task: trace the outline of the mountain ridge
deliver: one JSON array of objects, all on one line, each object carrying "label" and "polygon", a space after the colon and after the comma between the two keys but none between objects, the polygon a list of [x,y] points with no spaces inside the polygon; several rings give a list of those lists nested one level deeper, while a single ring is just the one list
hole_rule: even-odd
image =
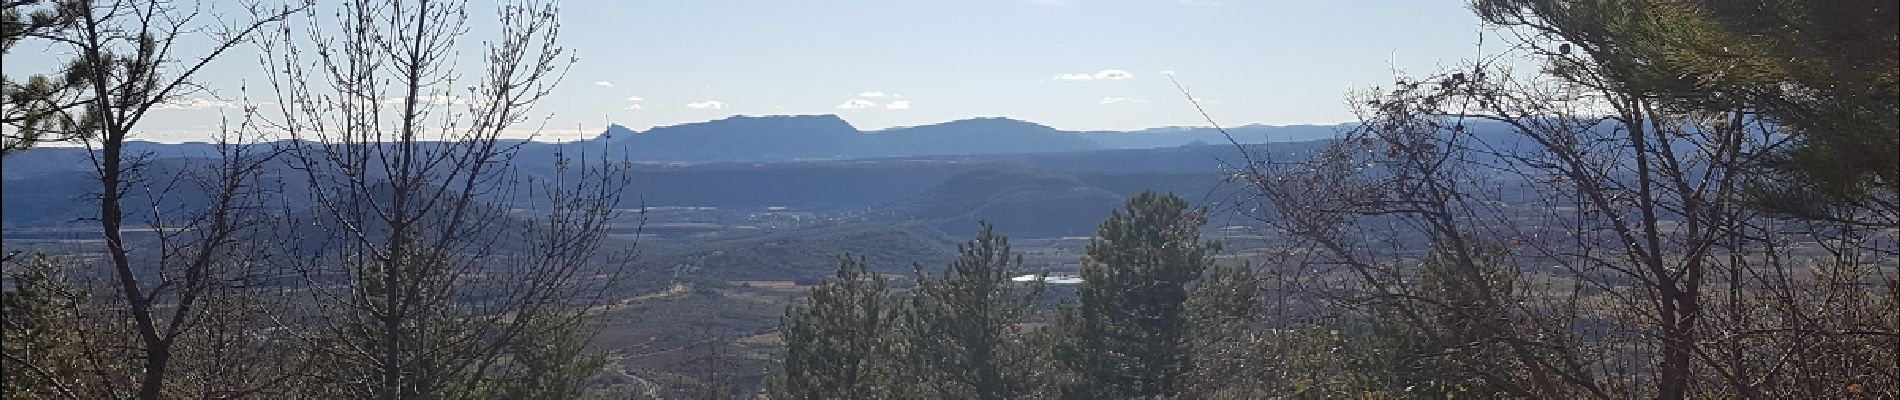
[{"label": "mountain ridge", "polygon": [[1210,127],[1163,127],[1129,131],[1068,131],[1029,121],[1003,117],[978,117],[921,125],[862,131],[835,114],[736,116],[715,120],[657,127],[642,132],[615,123],[587,142],[607,145],[608,150],[638,161],[663,162],[782,161],[948,155],[1049,153],[1107,149],[1145,149],[1231,141],[1243,144],[1316,140],[1332,136],[1342,125],[1294,125],[1290,126],[1246,125],[1223,130]]}]

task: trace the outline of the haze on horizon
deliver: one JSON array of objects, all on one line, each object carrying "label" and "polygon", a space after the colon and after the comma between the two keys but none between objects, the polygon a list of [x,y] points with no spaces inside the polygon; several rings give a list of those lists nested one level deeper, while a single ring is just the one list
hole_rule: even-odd
[{"label": "haze on horizon", "polygon": [[[742,115],[835,114],[864,131],[982,117],[1008,117],[1068,130],[1133,130],[1169,126],[1206,126],[1205,120],[1169,80],[1175,77],[1198,97],[1209,114],[1223,125],[1338,124],[1353,119],[1341,99],[1343,94],[1388,82],[1395,71],[1423,72],[1479,52],[1480,24],[1461,1],[1377,1],[1373,2],[1283,1],[986,0],[966,2],[855,3],[591,1],[565,1],[561,42],[580,56],[553,95],[536,106],[537,122],[516,127],[524,135],[539,128],[544,141],[591,138],[612,123],[638,130]],[[171,142],[207,140],[223,118],[236,120],[245,97],[258,101],[272,97],[252,53],[246,51],[218,59],[199,80],[212,91],[188,95],[146,121],[140,140]],[[41,52],[21,51],[6,62],[6,71],[32,71],[69,57],[56,47]],[[492,34],[493,23],[479,4],[471,16],[472,38]],[[461,65],[478,65],[467,51]]]}]

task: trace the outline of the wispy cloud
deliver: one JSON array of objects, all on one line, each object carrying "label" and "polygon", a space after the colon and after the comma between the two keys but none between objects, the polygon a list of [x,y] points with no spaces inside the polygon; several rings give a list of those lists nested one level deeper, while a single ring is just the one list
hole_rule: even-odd
[{"label": "wispy cloud", "polygon": [[1158,72],[1165,75],[1169,75],[1171,76],[1176,74],[1176,72],[1172,70],[1161,70],[1163,71]]},{"label": "wispy cloud", "polygon": [[[460,96],[442,95],[434,95],[432,96],[426,96],[418,97],[418,102],[426,104],[443,105],[464,105],[469,104],[469,100]],[[385,100],[385,104],[402,104],[403,98],[391,98]]]},{"label": "wispy cloud", "polygon": [[880,91],[869,91],[867,92],[862,92],[858,94],[859,97],[874,98],[891,97],[891,95],[885,93]]},{"label": "wispy cloud", "polygon": [[228,108],[235,107],[235,103],[222,100],[202,98],[182,98],[171,100],[157,105],[153,108],[163,110],[196,110],[220,108]]},{"label": "wispy cloud", "polygon": [[689,103],[686,106],[693,109],[724,109],[728,107],[728,104],[721,101],[712,100]]},{"label": "wispy cloud", "polygon": [[606,87],[613,87],[615,86],[612,82],[608,81],[597,81],[592,83],[594,84],[594,85]]},{"label": "wispy cloud", "polygon": [[633,104],[628,106],[624,109],[629,110],[641,110],[643,109],[642,105],[638,104]]},{"label": "wispy cloud", "polygon": [[1108,104],[1131,103],[1146,103],[1147,100],[1117,97],[1108,97],[1101,100],[1099,104]]},{"label": "wispy cloud", "polygon": [[877,106],[877,103],[871,101],[860,99],[851,99],[835,107],[839,109],[857,109],[872,108]]},{"label": "wispy cloud", "polygon": [[887,104],[886,107],[888,109],[911,109],[911,101],[905,100],[899,100],[897,101],[893,101]]},{"label": "wispy cloud", "polygon": [[626,99],[629,101],[637,102],[645,100],[644,99],[644,98],[636,95],[637,96],[631,96]]},{"label": "wispy cloud", "polygon": [[1122,80],[1134,78],[1134,74],[1126,70],[1114,69],[1107,69],[1092,73],[1066,73],[1053,76],[1053,79],[1060,80],[1080,81],[1097,80]]},{"label": "wispy cloud", "polygon": [[[341,104],[357,106],[399,107],[409,100],[405,97],[385,97],[374,101],[362,98],[349,98],[340,100]],[[416,97],[416,103],[422,105],[466,105],[471,104],[471,100],[460,96],[446,95],[429,95]],[[161,106],[161,108],[186,109],[205,108],[204,104],[200,104],[201,100],[194,99],[192,104],[181,104],[170,107]],[[229,102],[219,102],[229,107]]]}]

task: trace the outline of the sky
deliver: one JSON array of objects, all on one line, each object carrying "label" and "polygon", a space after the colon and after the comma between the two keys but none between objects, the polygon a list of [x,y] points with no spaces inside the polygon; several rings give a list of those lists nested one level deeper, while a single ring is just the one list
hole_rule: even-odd
[{"label": "sky", "polygon": [[[1180,80],[1220,124],[1331,124],[1351,121],[1344,95],[1391,81],[1395,72],[1426,73],[1477,55],[1481,24],[1459,0],[1250,0],[686,1],[564,0],[560,43],[580,56],[556,91],[536,107],[537,123],[516,128],[525,133],[543,126],[539,140],[570,140],[594,135],[611,122],[637,129],[722,118],[729,115],[836,114],[864,131],[977,117],[1010,117],[1070,130],[1122,130],[1207,124],[1169,78]],[[243,97],[267,98],[255,53],[238,52],[219,59],[199,79],[212,91],[192,95],[147,120],[145,140],[204,141],[221,117],[234,118]],[[5,64],[9,75],[58,59],[58,49],[15,49]],[[472,0],[470,45],[486,38],[493,19],[484,0]],[[463,60],[457,67],[479,72],[474,60]]]}]

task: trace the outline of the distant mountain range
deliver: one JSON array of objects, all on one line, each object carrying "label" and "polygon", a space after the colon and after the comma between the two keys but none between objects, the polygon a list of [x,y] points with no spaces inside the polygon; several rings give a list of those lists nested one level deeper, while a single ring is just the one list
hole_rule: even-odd
[{"label": "distant mountain range", "polygon": [[[986,118],[865,132],[832,115],[816,116],[740,117],[633,132],[619,126],[583,143],[523,143],[511,164],[522,180],[552,177],[557,155],[598,159],[602,154],[637,161],[620,207],[665,206],[712,207],[729,210],[762,210],[779,207],[863,218],[876,224],[908,224],[952,232],[968,231],[978,221],[997,222],[1013,233],[1035,237],[1086,235],[1121,199],[1147,189],[1177,193],[1209,206],[1245,194],[1246,186],[1226,181],[1236,165],[1248,160],[1259,162],[1300,160],[1330,142],[1306,139],[1330,137],[1339,127],[1241,127],[1228,130],[1238,147],[1217,131],[1206,128],[1166,128],[1127,132],[1070,132],[1012,119]],[[0,224],[8,229],[83,227],[97,210],[89,205],[98,189],[89,152],[79,148],[41,148],[5,157]],[[164,144],[139,142],[129,145],[147,167],[132,179],[159,188],[179,186],[174,192],[134,190],[126,208],[165,211],[167,215],[185,216],[210,201],[194,184],[172,185],[172,181],[213,170],[217,147],[205,144]],[[293,213],[312,202],[304,181],[308,174],[286,156],[263,171],[269,182],[285,191],[272,199]],[[1474,145],[1505,152],[1537,150],[1502,126],[1475,123],[1468,128]],[[483,200],[504,208],[545,209],[542,198],[523,191],[539,187],[528,185],[485,195]]]},{"label": "distant mountain range", "polygon": [[[618,125],[583,143],[523,143],[512,164],[525,176],[551,175],[556,155],[625,158],[639,163],[624,206],[671,205],[753,208],[784,206],[807,210],[875,210],[874,217],[962,231],[980,220],[1014,220],[1021,232],[1052,235],[1085,234],[1119,198],[1148,187],[1203,196],[1219,182],[1223,168],[1242,157],[1223,134],[1210,128],[1161,128],[1127,132],[1074,132],[1008,118],[981,118],[863,132],[835,115],[733,117],[712,121],[661,127],[639,133]],[[16,228],[82,225],[97,210],[77,206],[98,190],[88,149],[53,147],[20,152],[3,158],[4,201],[0,225]],[[159,184],[209,170],[219,153],[217,146],[201,143],[172,144],[135,142],[127,147],[148,165],[136,178]],[[1227,131],[1251,153],[1285,153],[1314,147],[1314,139],[1332,136],[1336,127],[1306,126],[1289,127],[1245,126]],[[199,210],[208,200],[200,193],[184,190],[148,198],[140,190],[127,200],[134,209]],[[285,206],[295,209],[309,201],[300,170],[287,158],[281,158],[264,173],[283,182]],[[506,202],[535,196],[498,196],[491,201]]]},{"label": "distant mountain range", "polygon": [[[1171,127],[1129,131],[1065,131],[1039,124],[1007,118],[973,118],[928,125],[861,131],[835,115],[783,115],[779,116],[735,116],[713,121],[658,127],[642,132],[614,124],[590,142],[606,145],[609,155],[650,162],[790,161],[940,155],[1047,153],[1105,149],[1138,149],[1181,146],[1199,143],[1229,144],[1229,136],[1208,127]],[[1227,129],[1234,142],[1249,144],[1316,140],[1330,137],[1339,126],[1281,126],[1249,125]]]},{"label": "distant mountain range", "polygon": [[[1129,131],[1064,131],[1036,123],[1006,118],[974,118],[927,125],[862,131],[835,115],[782,115],[774,116],[734,116],[717,120],[652,128],[644,132],[613,124],[594,138],[585,141],[587,151],[647,163],[701,163],[830,160],[922,156],[1031,154],[1113,149],[1152,149],[1199,145],[1231,145],[1229,138],[1240,144],[1310,141],[1329,138],[1348,125],[1248,125],[1226,128],[1226,134],[1211,127],[1166,127]],[[91,161],[85,150],[77,148],[45,148],[11,155],[5,159],[4,178],[17,179],[54,172],[90,171]],[[209,158],[218,156],[217,146],[204,143],[176,143],[128,142],[128,152],[154,158]],[[522,147],[524,161],[538,161],[560,150],[551,143],[530,143]]]},{"label": "distant mountain range", "polygon": [[[1013,220],[1012,232],[1067,235],[1087,232],[1120,197],[1146,189],[1177,192],[1197,199],[1220,185],[1225,165],[1242,157],[1234,146],[1210,145],[1147,149],[1117,149],[1051,153],[928,156],[784,162],[740,162],[636,166],[622,206],[696,206],[751,210],[783,205],[797,210],[840,212],[865,209],[880,219],[916,222],[961,233],[979,221]],[[98,189],[81,149],[46,148],[28,151],[5,158],[4,211],[0,213],[0,225],[17,228],[83,225],[97,210],[85,204]],[[153,157],[149,171],[138,176],[155,182],[205,171],[216,159],[183,154]],[[158,199],[147,199],[140,190],[129,200],[135,208],[183,211],[201,208],[207,201],[200,192],[181,190]],[[266,173],[282,181],[284,207],[306,207],[310,199],[300,172],[287,160]],[[545,176],[554,161],[529,156],[551,150],[554,145],[534,144],[513,162],[524,176]],[[1322,142],[1272,144],[1275,153],[1307,152]],[[500,202],[534,201],[538,196],[497,193],[485,200]],[[1267,145],[1247,145],[1248,153],[1264,153]]]}]

